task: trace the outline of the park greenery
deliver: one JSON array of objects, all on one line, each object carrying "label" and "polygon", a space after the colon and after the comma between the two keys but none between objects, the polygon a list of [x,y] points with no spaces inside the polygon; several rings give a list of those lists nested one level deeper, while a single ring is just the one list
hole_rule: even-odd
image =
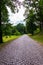
[{"label": "park greenery", "polygon": [[[13,13],[18,12],[18,10],[17,3],[19,7],[20,5],[20,4],[18,0],[1,0],[0,3],[0,8],[1,6],[0,10],[1,8],[1,12],[0,25],[0,43],[4,42],[3,41],[2,36],[3,38],[3,25],[7,26],[4,28],[9,27],[7,25],[9,21],[9,16],[8,12],[7,7],[9,7]],[[7,35],[9,33],[8,31]],[[6,30],[7,30],[7,29],[6,28]]]},{"label": "park greenery", "polygon": [[[3,0],[3,3],[2,0],[1,0],[0,6],[1,6],[1,20],[0,20],[0,43],[2,43],[4,39],[4,42],[5,42],[5,39],[6,41],[8,40],[11,40],[18,37],[19,36],[23,34],[32,34],[32,36],[34,36],[35,39],[35,36],[36,36],[36,38],[37,40],[41,40],[42,38],[41,38],[42,36],[40,35],[40,39],[39,39],[39,37],[37,38],[36,34],[43,33],[43,0],[24,0],[22,5],[25,7],[25,13],[24,13],[25,18],[24,21],[26,21],[26,26],[24,26],[25,25],[20,23],[15,26],[13,26],[11,23],[9,23],[9,14],[8,13],[7,7],[9,7],[13,13],[15,13],[18,12],[18,7],[17,7],[17,3],[19,7],[21,5],[20,2],[18,0]],[[14,3],[15,3],[15,4]],[[42,34],[43,35],[43,34]],[[35,36],[34,35],[35,35]],[[7,39],[7,40],[6,40]],[[42,43],[43,43],[43,42]]]},{"label": "park greenery", "polygon": [[24,6],[26,9],[24,14],[26,23],[27,33],[31,34],[29,36],[34,39],[38,41],[39,42],[43,43],[43,39],[42,41],[43,37],[43,0],[25,0],[24,2]]},{"label": "park greenery", "polygon": [[25,16],[26,25],[27,29],[27,32],[32,34],[33,35],[35,30],[38,28],[40,29],[40,33],[41,32],[43,31],[43,0],[25,0],[24,3],[25,8],[26,8],[24,16]]},{"label": "park greenery", "polygon": [[33,35],[29,34],[27,35],[29,36],[33,39],[38,43],[42,45],[43,45],[43,33],[40,33],[36,35],[31,36]]}]

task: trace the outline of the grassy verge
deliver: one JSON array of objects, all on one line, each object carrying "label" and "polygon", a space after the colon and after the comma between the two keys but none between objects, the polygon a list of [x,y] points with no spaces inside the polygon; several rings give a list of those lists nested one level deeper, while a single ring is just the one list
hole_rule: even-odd
[{"label": "grassy verge", "polygon": [[33,36],[28,34],[30,37],[37,41],[41,44],[43,45],[43,34],[41,34],[33,35]]},{"label": "grassy verge", "polygon": [[3,38],[3,42],[4,43],[0,44],[0,48],[12,41],[20,37],[21,36],[12,35],[14,36],[7,36],[9,37],[4,36]]},{"label": "grassy verge", "polygon": [[7,39],[5,35],[3,38],[3,42],[8,42],[12,40],[16,39],[20,36],[13,35],[15,36],[8,36]]}]

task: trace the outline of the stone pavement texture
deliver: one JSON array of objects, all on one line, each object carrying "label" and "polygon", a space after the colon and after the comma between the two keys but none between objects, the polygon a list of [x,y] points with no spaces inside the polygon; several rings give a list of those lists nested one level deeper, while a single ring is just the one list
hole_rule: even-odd
[{"label": "stone pavement texture", "polygon": [[24,35],[19,38],[11,42],[7,45],[6,45],[2,48],[0,50],[0,65],[43,65],[43,46],[41,46],[35,41],[26,35]]}]

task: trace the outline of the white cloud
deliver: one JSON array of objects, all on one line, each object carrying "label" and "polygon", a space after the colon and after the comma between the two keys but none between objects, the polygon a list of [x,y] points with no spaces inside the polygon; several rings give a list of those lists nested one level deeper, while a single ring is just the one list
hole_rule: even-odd
[{"label": "white cloud", "polygon": [[[21,8],[20,8],[18,13],[15,13],[15,14],[11,12],[10,8],[7,7],[9,12],[9,15],[10,23],[13,23],[15,25],[19,22],[23,20],[24,18],[23,13],[24,15],[25,9],[22,5]],[[17,21],[18,21],[18,22],[17,23]]]},{"label": "white cloud", "polygon": [[25,0],[20,0],[18,1],[23,2]]}]

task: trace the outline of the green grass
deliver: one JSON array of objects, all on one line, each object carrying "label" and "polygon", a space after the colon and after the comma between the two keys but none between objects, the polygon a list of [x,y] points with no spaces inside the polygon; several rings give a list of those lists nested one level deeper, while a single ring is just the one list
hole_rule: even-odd
[{"label": "green grass", "polygon": [[3,38],[3,42],[4,43],[0,44],[0,48],[6,45],[7,44],[8,44],[12,41],[20,37],[21,36],[12,35],[14,36],[7,36],[9,37],[4,36]]},{"label": "green grass", "polygon": [[43,45],[43,34],[41,34],[33,35],[33,36],[28,34],[30,37],[37,41],[41,44]]},{"label": "green grass", "polygon": [[7,42],[15,39],[19,37],[20,36],[13,35],[15,36],[8,36],[7,39],[5,35],[3,38],[3,42]]}]

